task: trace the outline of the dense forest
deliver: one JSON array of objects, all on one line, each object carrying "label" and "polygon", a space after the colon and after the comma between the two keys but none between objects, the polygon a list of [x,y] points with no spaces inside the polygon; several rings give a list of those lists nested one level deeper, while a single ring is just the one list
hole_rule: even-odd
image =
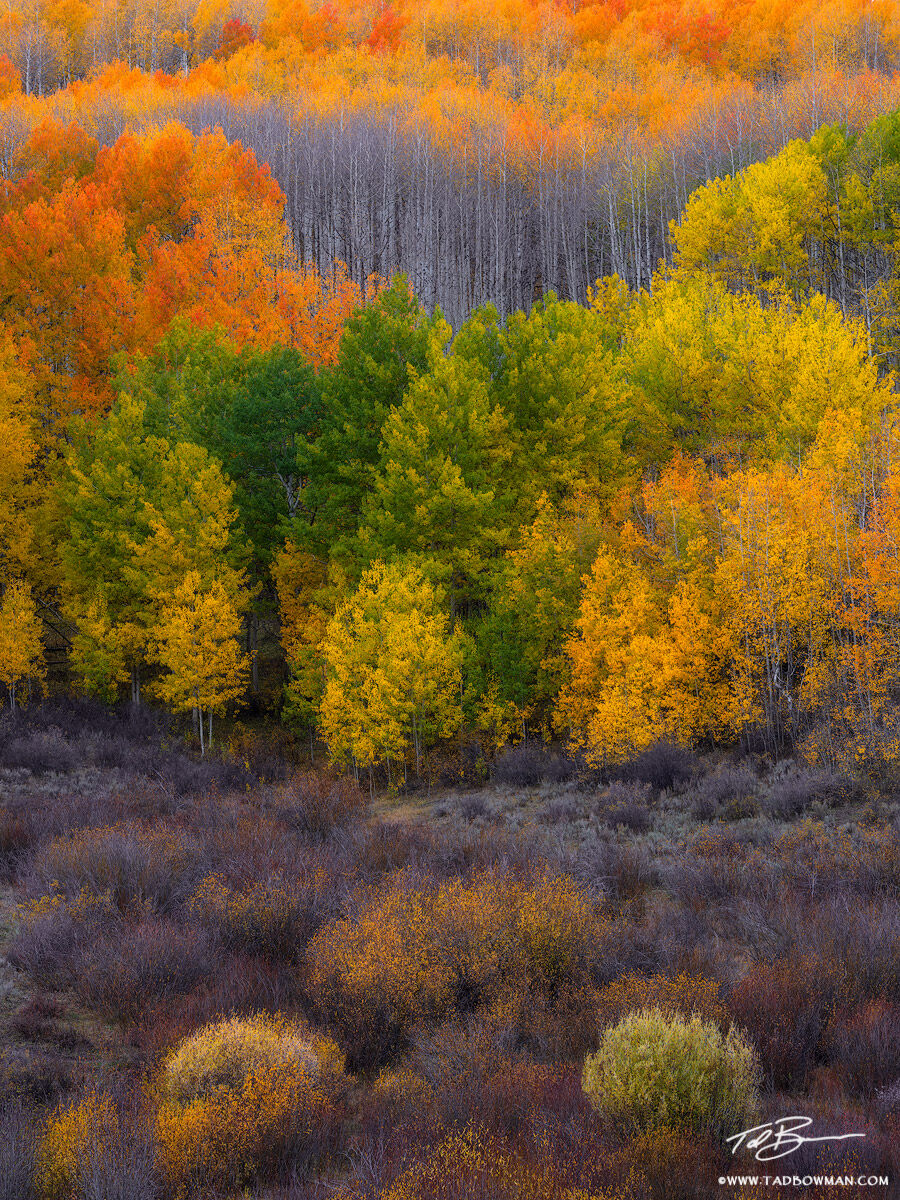
[{"label": "dense forest", "polygon": [[833,125],[736,175],[714,179],[691,194],[649,290],[608,276],[580,303],[550,294],[504,319],[493,304],[478,308],[455,328],[418,298],[403,275],[358,286],[339,263],[326,276],[299,258],[271,173],[219,131],[196,136],[176,125],[104,146],[77,126],[39,125],[15,152],[0,233],[3,328],[3,674],[12,704],[46,675],[111,702],[125,688],[190,713],[206,744],[214,713],[269,706],[298,731],[314,729],[337,761],[421,769],[424,748],[465,731],[494,747],[530,731],[567,738],[597,761],[664,738],[688,744],[808,745],[831,760],[858,735],[892,744],[898,630],[894,578],[898,514],[892,365],[897,357],[895,215],[900,119],[886,113],[857,134]]},{"label": "dense forest", "polygon": [[420,776],[429,747],[478,742],[486,752],[529,734],[562,739],[596,763],[658,741],[781,749],[798,746],[834,765],[862,737],[892,753],[897,680],[895,407],[900,121],[893,108],[900,15],[891,4],[722,7],[622,3],[452,11],[429,6],[266,10],[41,7],[4,16],[3,183],[0,229],[2,597],[0,667],[12,706],[46,686],[162,704],[192,716],[201,747],[214,737],[213,716],[270,712],[341,764]]}]

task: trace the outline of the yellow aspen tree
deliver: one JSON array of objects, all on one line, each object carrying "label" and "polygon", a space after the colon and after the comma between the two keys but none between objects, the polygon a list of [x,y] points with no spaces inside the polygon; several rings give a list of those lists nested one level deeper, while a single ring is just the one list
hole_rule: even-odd
[{"label": "yellow aspen tree", "polygon": [[246,686],[248,661],[240,650],[238,640],[241,630],[240,617],[230,589],[218,579],[204,587],[199,571],[189,571],[161,611],[156,659],[168,672],[157,685],[161,696],[177,711],[194,712],[199,722],[201,755],[212,745],[212,714],[223,714],[229,702],[239,697]]},{"label": "yellow aspen tree", "polygon": [[113,703],[117,697],[119,684],[128,681],[127,645],[120,628],[111,622],[106,597],[99,587],[83,612],[76,631],[71,640],[70,664],[86,691],[107,703]]},{"label": "yellow aspen tree", "polygon": [[397,562],[388,565],[376,563],[363,577],[355,593],[337,611],[327,627],[323,648],[327,674],[320,714],[322,731],[332,757],[370,768],[376,763],[404,761],[411,750],[419,773],[424,748],[435,740],[452,735],[461,726],[461,649],[441,606],[443,595],[414,564]]},{"label": "yellow aspen tree", "polygon": [[44,672],[41,625],[29,586],[25,582],[13,581],[6,585],[0,605],[0,680],[8,690],[10,705],[14,711],[17,706],[16,688],[31,680],[42,680]]},{"label": "yellow aspen tree", "polygon": [[339,564],[322,560],[289,539],[273,561],[272,574],[277,590],[281,641],[289,674],[285,689],[285,704],[281,718],[287,722],[312,726],[316,719],[324,690],[326,673],[322,650],[327,624],[347,594],[345,574]]}]

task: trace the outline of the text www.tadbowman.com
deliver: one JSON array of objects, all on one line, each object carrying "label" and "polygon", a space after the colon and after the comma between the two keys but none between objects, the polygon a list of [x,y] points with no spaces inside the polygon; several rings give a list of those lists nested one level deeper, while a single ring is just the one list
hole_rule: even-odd
[{"label": "text www.tadbowman.com", "polygon": [[835,1175],[730,1175],[719,1178],[719,1185],[746,1186],[798,1187],[808,1188],[812,1186],[825,1186],[887,1187],[890,1179],[886,1176],[871,1175],[858,1177]]}]

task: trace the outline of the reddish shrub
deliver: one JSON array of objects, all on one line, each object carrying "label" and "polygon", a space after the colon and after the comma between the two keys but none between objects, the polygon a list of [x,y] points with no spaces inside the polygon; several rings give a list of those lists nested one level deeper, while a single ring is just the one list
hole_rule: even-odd
[{"label": "reddish shrub", "polygon": [[729,999],[729,1007],[736,1020],[746,1029],[759,1052],[765,1081],[771,1086],[782,1090],[798,1092],[806,1088],[810,1071],[820,1058],[822,1034],[846,984],[842,965],[815,958],[789,958],[770,964],[756,964],[734,989]]},{"label": "reddish shrub", "polygon": [[852,1094],[870,1102],[874,1100],[876,1094],[900,1079],[900,1005],[886,1001],[872,1001],[857,1008],[847,1019],[838,1021],[829,1029],[826,1041],[828,1056],[836,1068],[843,1083]]},{"label": "reddish shrub", "polygon": [[310,772],[294,777],[279,793],[279,808],[281,816],[305,833],[317,837],[322,837],[362,816],[368,808],[368,797],[349,778],[333,779],[316,773]]},{"label": "reddish shrub", "polygon": [[147,1002],[171,997],[190,990],[199,979],[208,973],[212,965],[211,949],[207,935],[197,928],[182,928],[165,919],[149,919],[134,925],[126,925],[111,935],[101,937],[91,944],[82,944],[75,965],[74,990],[86,1004],[117,1020],[133,1020]]},{"label": "reddish shrub", "polygon": [[62,1014],[62,1007],[55,999],[43,996],[33,996],[15,1012],[10,1023],[13,1030],[21,1037],[28,1041],[46,1040],[52,1036],[55,1031],[54,1020]]}]

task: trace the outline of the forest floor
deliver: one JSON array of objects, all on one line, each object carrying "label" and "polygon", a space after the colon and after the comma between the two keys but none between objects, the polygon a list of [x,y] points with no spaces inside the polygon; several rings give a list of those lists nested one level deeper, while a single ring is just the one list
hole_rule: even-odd
[{"label": "forest floor", "polygon": [[[95,1089],[117,1096],[153,1081],[167,1054],[194,1031],[231,1013],[269,1011],[306,1021],[337,1041],[352,1073],[336,1144],[311,1177],[258,1177],[252,1195],[280,1200],[318,1200],[340,1183],[348,1200],[381,1200],[401,1173],[456,1128],[498,1128],[524,1162],[534,1152],[515,1104],[528,1102],[551,1143],[578,1128],[587,1148],[575,1155],[560,1142],[551,1156],[565,1178],[553,1186],[623,1187],[623,1163],[634,1160],[646,1178],[635,1200],[723,1200],[712,1175],[727,1166],[721,1150],[690,1138],[654,1158],[627,1134],[598,1123],[580,1092],[580,1066],[610,1020],[646,998],[689,1012],[698,1004],[745,1029],[763,1064],[762,1109],[810,1112],[827,1128],[866,1128],[866,1166],[900,1175],[900,794],[789,759],[776,764],[656,748],[608,776],[575,774],[535,747],[512,750],[496,762],[490,782],[371,797],[345,782],[302,771],[273,782],[236,779],[228,762],[197,763],[177,744],[110,728],[89,738],[74,725],[33,730],[1,747],[0,794],[0,1101],[20,1113],[6,1144],[21,1143],[16,1184],[0,1185],[0,1200],[26,1200],[26,1169],[48,1116]],[[483,982],[480,998],[439,1011],[425,1005],[407,1027],[379,1042],[377,968],[371,1009],[350,1020],[314,994],[323,967],[316,940],[412,893],[433,896],[457,883],[483,904],[508,879],[542,906],[553,881],[572,880],[594,914],[571,986],[540,995],[531,983]],[[202,917],[193,898],[210,878],[266,921],[265,902],[290,900],[297,942],[270,944]],[[696,1179],[676,1193],[669,1191],[673,1154],[692,1164]],[[469,933],[464,925],[445,933],[457,954]],[[132,1189],[126,1200],[170,1194]]]}]

